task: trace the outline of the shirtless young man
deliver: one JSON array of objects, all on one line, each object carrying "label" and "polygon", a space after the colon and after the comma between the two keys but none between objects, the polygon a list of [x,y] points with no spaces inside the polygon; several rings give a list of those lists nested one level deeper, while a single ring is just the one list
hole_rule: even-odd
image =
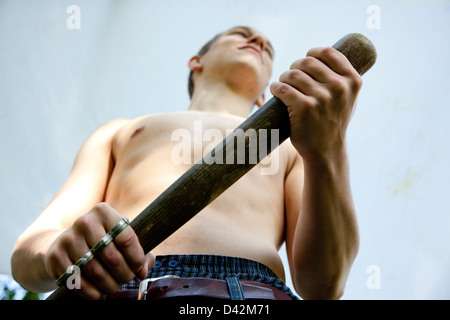
[{"label": "shirtless young man", "polygon": [[[358,251],[359,237],[349,180],[349,169],[346,148],[346,131],[357,95],[362,83],[361,78],[343,55],[330,47],[310,49],[306,58],[295,61],[270,87],[272,94],[282,100],[288,108],[291,125],[291,139],[279,146],[278,171],[272,175],[261,175],[259,164],[170,237],[146,255],[131,227],[127,228],[82,270],[80,294],[89,299],[99,299],[118,290],[119,286],[137,277],[143,280],[159,255],[211,255],[237,257],[253,260],[270,268],[280,279],[284,279],[283,265],[277,251],[285,240],[294,288],[303,299],[336,299],[342,296],[348,274]],[[193,76],[194,88],[189,109],[185,112],[154,114],[131,120],[119,119],[104,124],[90,136],[79,151],[70,176],[59,192],[39,217],[19,238],[12,256],[13,276],[23,287],[36,292],[55,290],[55,281],[124,216],[131,220],[193,164],[176,164],[171,160],[172,150],[180,142],[170,139],[173,131],[182,127],[193,133],[195,121],[201,121],[203,129],[213,128],[225,131],[237,127],[248,115],[254,105],[262,106],[264,99],[264,91],[272,72],[273,49],[266,36],[253,28],[235,27],[217,36],[206,51],[191,58],[188,64]]]}]

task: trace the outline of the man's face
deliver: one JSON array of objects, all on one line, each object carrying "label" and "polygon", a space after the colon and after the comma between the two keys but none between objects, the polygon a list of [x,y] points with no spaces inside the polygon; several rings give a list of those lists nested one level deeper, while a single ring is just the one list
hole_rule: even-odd
[{"label": "man's face", "polygon": [[249,27],[236,27],[227,31],[214,43],[206,54],[200,60],[204,68],[203,70],[208,73],[208,76],[219,77],[229,77],[230,81],[236,81],[237,84],[243,81],[242,85],[247,87],[259,94],[263,92],[269,81],[272,71],[272,66],[274,51],[272,46],[266,36],[257,30]]}]

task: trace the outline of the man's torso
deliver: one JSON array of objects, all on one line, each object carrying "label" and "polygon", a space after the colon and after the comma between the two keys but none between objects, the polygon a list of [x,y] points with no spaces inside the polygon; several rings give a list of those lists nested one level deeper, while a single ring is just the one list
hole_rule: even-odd
[{"label": "man's torso", "polygon": [[[286,173],[294,162],[295,153],[289,143],[284,143],[271,157],[271,164],[260,164],[256,166],[192,219],[152,251],[153,255],[180,254],[211,254],[241,257],[258,261],[270,267],[279,277],[284,278],[283,266],[277,252],[284,239],[285,218],[284,213],[284,182]],[[243,118],[190,111],[177,113],[151,115],[131,120],[118,130],[114,136],[112,149],[115,165],[105,193],[105,201],[123,215],[131,219],[137,215],[189,168],[209,149],[220,141],[211,140],[209,132],[221,133],[223,137],[242,122]],[[267,171],[267,165],[276,166],[276,170]]]}]

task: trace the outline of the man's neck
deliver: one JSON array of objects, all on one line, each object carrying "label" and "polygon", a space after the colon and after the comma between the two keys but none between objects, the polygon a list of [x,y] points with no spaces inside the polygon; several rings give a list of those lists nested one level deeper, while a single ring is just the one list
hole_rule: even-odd
[{"label": "man's neck", "polygon": [[223,88],[213,88],[215,89],[201,90],[196,90],[191,100],[191,103],[189,107],[189,111],[199,111],[227,115],[232,115],[247,118],[252,110],[254,103],[246,98],[231,91]]}]

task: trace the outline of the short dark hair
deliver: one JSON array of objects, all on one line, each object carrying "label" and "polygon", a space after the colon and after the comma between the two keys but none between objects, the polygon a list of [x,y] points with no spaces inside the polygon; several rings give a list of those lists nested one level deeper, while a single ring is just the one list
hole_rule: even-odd
[{"label": "short dark hair", "polygon": [[[204,45],[197,54],[201,56],[202,56],[208,52],[208,51],[211,47],[224,33],[223,31],[222,33],[220,33],[215,36]],[[194,75],[193,71],[190,71],[188,81],[188,91],[191,99],[194,91],[194,86],[193,75]]]}]

